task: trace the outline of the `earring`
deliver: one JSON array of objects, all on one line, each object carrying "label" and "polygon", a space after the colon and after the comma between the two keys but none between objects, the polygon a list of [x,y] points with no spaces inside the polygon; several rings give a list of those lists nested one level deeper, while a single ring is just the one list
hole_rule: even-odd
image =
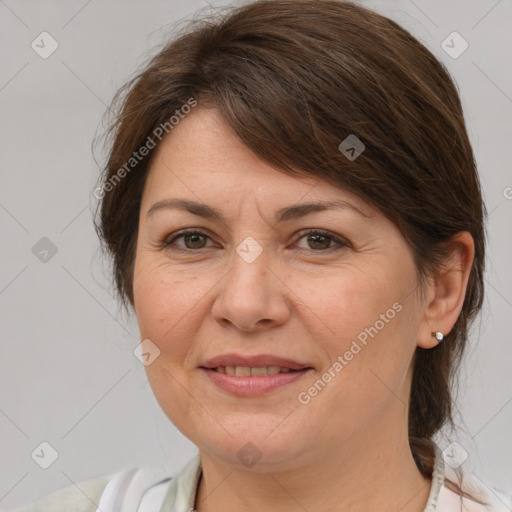
[{"label": "earring", "polygon": [[444,335],[439,331],[435,331],[437,332],[432,332],[432,336],[436,338],[438,341],[439,344],[444,339]]}]

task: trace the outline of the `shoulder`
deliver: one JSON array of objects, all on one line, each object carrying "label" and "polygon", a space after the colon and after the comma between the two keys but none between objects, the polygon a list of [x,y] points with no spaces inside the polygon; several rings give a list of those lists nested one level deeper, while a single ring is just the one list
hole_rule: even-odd
[{"label": "shoulder", "polygon": [[[6,512],[53,512],[62,510],[68,512],[117,512],[121,510],[136,510],[142,512],[146,510],[157,511],[168,493],[168,499],[173,499],[174,495],[168,492],[170,482],[175,480],[170,476],[168,467],[149,465],[140,467],[134,467],[84,481],[61,488],[33,502]],[[176,490],[171,486],[171,491]],[[193,460],[196,466],[197,461]]]},{"label": "shoulder", "polygon": [[54,512],[57,510],[66,510],[66,512],[96,512],[99,501],[104,490],[114,475],[104,475],[61,488],[31,503],[24,505],[13,510],[10,512]]},{"label": "shoulder", "polygon": [[498,489],[489,483],[482,480],[475,475],[466,473],[462,481],[457,482],[466,495],[462,496],[446,482],[440,489],[438,506],[435,512],[452,512],[461,510],[467,512],[510,512],[512,509],[512,493]]},{"label": "shoulder", "polygon": [[444,453],[436,443],[429,441],[434,451],[431,491],[425,512],[512,512],[512,487],[506,490],[500,489],[489,481],[485,476],[477,474],[472,467],[460,468],[461,464],[452,465],[452,456],[447,454],[445,459]]}]

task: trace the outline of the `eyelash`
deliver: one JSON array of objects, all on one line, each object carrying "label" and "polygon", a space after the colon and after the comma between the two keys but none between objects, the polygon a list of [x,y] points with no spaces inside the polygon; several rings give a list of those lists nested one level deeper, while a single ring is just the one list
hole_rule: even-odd
[{"label": "eyelash", "polygon": [[[311,249],[298,249],[302,252],[329,253],[335,250],[339,250],[342,248],[350,246],[348,242],[337,236],[327,231],[316,229],[309,229],[302,232],[301,233],[297,241],[309,235],[318,235],[326,237],[338,244],[338,247],[330,247],[326,249],[315,250]],[[171,248],[176,251],[188,253],[197,252],[205,248],[195,249],[186,249],[175,246],[171,247],[177,239],[181,238],[187,235],[199,235],[207,238],[211,238],[207,234],[196,229],[191,228],[186,230],[181,231],[175,234],[171,240],[167,235],[159,244],[161,249]]]}]

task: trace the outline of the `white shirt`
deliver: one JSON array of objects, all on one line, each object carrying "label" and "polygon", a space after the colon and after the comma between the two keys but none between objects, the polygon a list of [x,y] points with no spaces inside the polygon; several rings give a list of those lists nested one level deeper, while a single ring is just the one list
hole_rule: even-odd
[{"label": "white shirt", "polygon": [[[73,512],[193,512],[199,479],[202,471],[199,455],[195,455],[176,477],[172,478],[163,467],[149,466],[127,469],[119,472],[65,487],[50,494],[33,503],[16,509],[11,512],[54,512],[58,511]],[[445,477],[461,485],[456,472],[444,463],[443,454],[437,445],[432,442],[435,453],[431,487],[426,505],[423,512],[512,512],[512,492],[509,488],[506,493],[490,486],[471,473],[463,472],[462,488],[476,498],[486,502],[487,506],[478,503],[466,497],[462,498],[448,487]]]}]

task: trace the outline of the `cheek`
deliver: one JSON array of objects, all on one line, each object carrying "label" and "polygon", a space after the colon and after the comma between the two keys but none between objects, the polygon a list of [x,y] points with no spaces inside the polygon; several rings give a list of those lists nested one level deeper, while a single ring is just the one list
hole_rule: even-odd
[{"label": "cheek", "polygon": [[170,272],[161,266],[149,264],[145,266],[142,260],[134,275],[134,292],[135,310],[142,340],[149,337],[163,353],[169,352],[171,348],[174,353],[178,353],[185,348],[186,340],[190,337],[187,333],[187,322],[197,301],[195,290],[196,277],[189,277],[185,279],[175,272]]},{"label": "cheek", "polygon": [[[405,379],[414,350],[413,338],[410,332],[410,296],[406,302],[401,284],[393,284],[387,279],[372,279],[368,274],[341,279],[333,279],[320,290],[313,287],[307,291],[303,282],[301,296],[308,297],[308,304],[315,314],[310,314],[309,332],[321,347],[325,364],[321,372],[303,387],[302,399],[311,401],[307,407],[312,416],[324,417],[326,409],[333,420],[331,424],[335,426],[334,438],[342,431],[348,436],[356,429],[369,425],[391,408],[397,406],[401,408],[406,399]],[[325,386],[319,381],[328,382]]]},{"label": "cheek", "polygon": [[150,261],[145,267],[142,261],[134,276],[134,290],[135,308],[141,339],[149,339],[160,349],[160,354],[151,365],[145,366],[146,376],[156,398],[162,409],[177,428],[181,430],[187,426],[191,416],[197,415],[196,405],[189,391],[190,385],[188,381],[189,377],[186,366],[187,357],[193,344],[194,329],[191,325],[198,300],[194,292],[195,277],[183,278],[158,265],[152,265]]},{"label": "cheek", "polygon": [[327,341],[331,349],[343,350],[348,342],[361,334],[360,339],[364,341],[364,332],[376,324],[379,331],[390,330],[389,326],[396,323],[404,295],[403,291],[406,287],[398,279],[389,279],[389,273],[386,269],[368,268],[346,268],[331,272],[328,279],[307,279],[290,276],[289,287],[300,300],[295,301],[296,306],[302,310],[299,314],[301,320],[309,323],[308,330],[317,335],[317,342]]},{"label": "cheek", "polygon": [[[403,261],[401,266],[371,266],[347,269],[337,274],[333,273],[328,280],[317,281],[309,280],[298,281],[289,285],[303,301],[301,318],[304,325],[324,353],[324,371],[342,358],[343,369],[334,370],[337,384],[359,401],[363,395],[370,401],[379,401],[379,390],[389,393],[385,386],[395,390],[400,386],[407,371],[415,348],[415,340],[419,310],[415,305],[413,290],[415,285],[414,267],[410,261]],[[379,382],[379,377],[385,382],[386,386]]]}]

